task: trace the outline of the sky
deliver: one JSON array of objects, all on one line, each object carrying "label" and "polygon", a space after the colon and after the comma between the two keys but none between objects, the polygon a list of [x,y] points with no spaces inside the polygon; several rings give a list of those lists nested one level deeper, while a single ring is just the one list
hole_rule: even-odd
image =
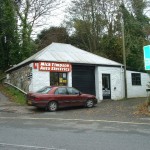
[{"label": "sky", "polygon": [[37,35],[38,34],[44,29],[50,28],[52,26],[61,26],[61,25],[65,19],[66,12],[66,8],[68,8],[71,2],[71,0],[65,0],[65,1],[62,6],[62,7],[56,10],[51,12],[50,17],[45,18],[47,19],[43,19],[40,21],[44,22],[42,26],[38,27],[34,27],[33,29],[33,33],[32,35],[33,39],[35,39]]}]

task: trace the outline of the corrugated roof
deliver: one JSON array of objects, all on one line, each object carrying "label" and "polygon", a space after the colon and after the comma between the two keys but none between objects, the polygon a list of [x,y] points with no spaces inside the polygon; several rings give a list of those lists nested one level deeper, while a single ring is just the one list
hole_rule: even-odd
[{"label": "corrugated roof", "polygon": [[48,46],[42,50],[38,52],[32,56],[18,64],[6,71],[6,72],[11,71],[11,70],[16,68],[22,66],[22,65],[32,61],[43,61],[60,62],[65,62],[82,64],[86,64],[103,65],[110,65],[115,66],[119,66],[123,65],[119,63],[105,58],[94,54],[78,48],[69,44],[57,43],[52,43],[52,44]]}]

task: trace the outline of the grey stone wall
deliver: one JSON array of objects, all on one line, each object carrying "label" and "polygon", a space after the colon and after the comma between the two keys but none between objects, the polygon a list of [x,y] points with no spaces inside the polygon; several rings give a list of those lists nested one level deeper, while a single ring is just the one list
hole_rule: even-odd
[{"label": "grey stone wall", "polygon": [[31,68],[28,64],[27,66],[25,66],[14,71],[10,72],[8,76],[10,77],[7,78],[7,82],[8,82],[14,85],[15,86],[16,86],[21,89],[25,91],[25,92],[29,92],[29,85],[31,84],[32,74],[32,66]]}]

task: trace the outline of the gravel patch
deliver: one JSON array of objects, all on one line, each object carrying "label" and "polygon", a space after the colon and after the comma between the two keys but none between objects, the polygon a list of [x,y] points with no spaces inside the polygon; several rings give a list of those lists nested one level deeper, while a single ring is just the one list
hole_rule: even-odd
[{"label": "gravel patch", "polygon": [[0,94],[0,113],[9,113],[25,115],[32,115],[32,117],[38,117],[45,118],[43,117],[55,118],[74,119],[82,119],[101,120],[107,120],[131,121],[137,121],[141,118],[144,118],[148,116],[146,116],[133,113],[136,112],[139,105],[144,103],[146,100],[146,98],[135,98],[124,100],[117,101],[111,100],[105,100],[99,103],[94,107],[89,109],[88,108],[80,107],[74,107],[61,109],[55,112],[50,112],[46,111],[43,109],[38,109],[32,106],[23,106],[13,103],[15,102],[8,101],[10,100],[1,93]]}]

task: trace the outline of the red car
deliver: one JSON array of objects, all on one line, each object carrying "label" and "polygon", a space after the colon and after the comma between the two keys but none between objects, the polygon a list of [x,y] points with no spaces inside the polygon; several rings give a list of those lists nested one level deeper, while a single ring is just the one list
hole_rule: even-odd
[{"label": "red car", "polygon": [[59,108],[61,107],[76,106],[85,106],[89,108],[93,107],[96,103],[97,105],[97,100],[95,96],[93,95],[88,94],[84,94],[79,91],[76,89],[72,87],[58,86],[54,86],[50,87],[45,87],[38,91],[34,93],[28,93],[27,96],[27,104],[30,105],[38,107],[40,107],[48,109],[50,111],[55,111]]}]

